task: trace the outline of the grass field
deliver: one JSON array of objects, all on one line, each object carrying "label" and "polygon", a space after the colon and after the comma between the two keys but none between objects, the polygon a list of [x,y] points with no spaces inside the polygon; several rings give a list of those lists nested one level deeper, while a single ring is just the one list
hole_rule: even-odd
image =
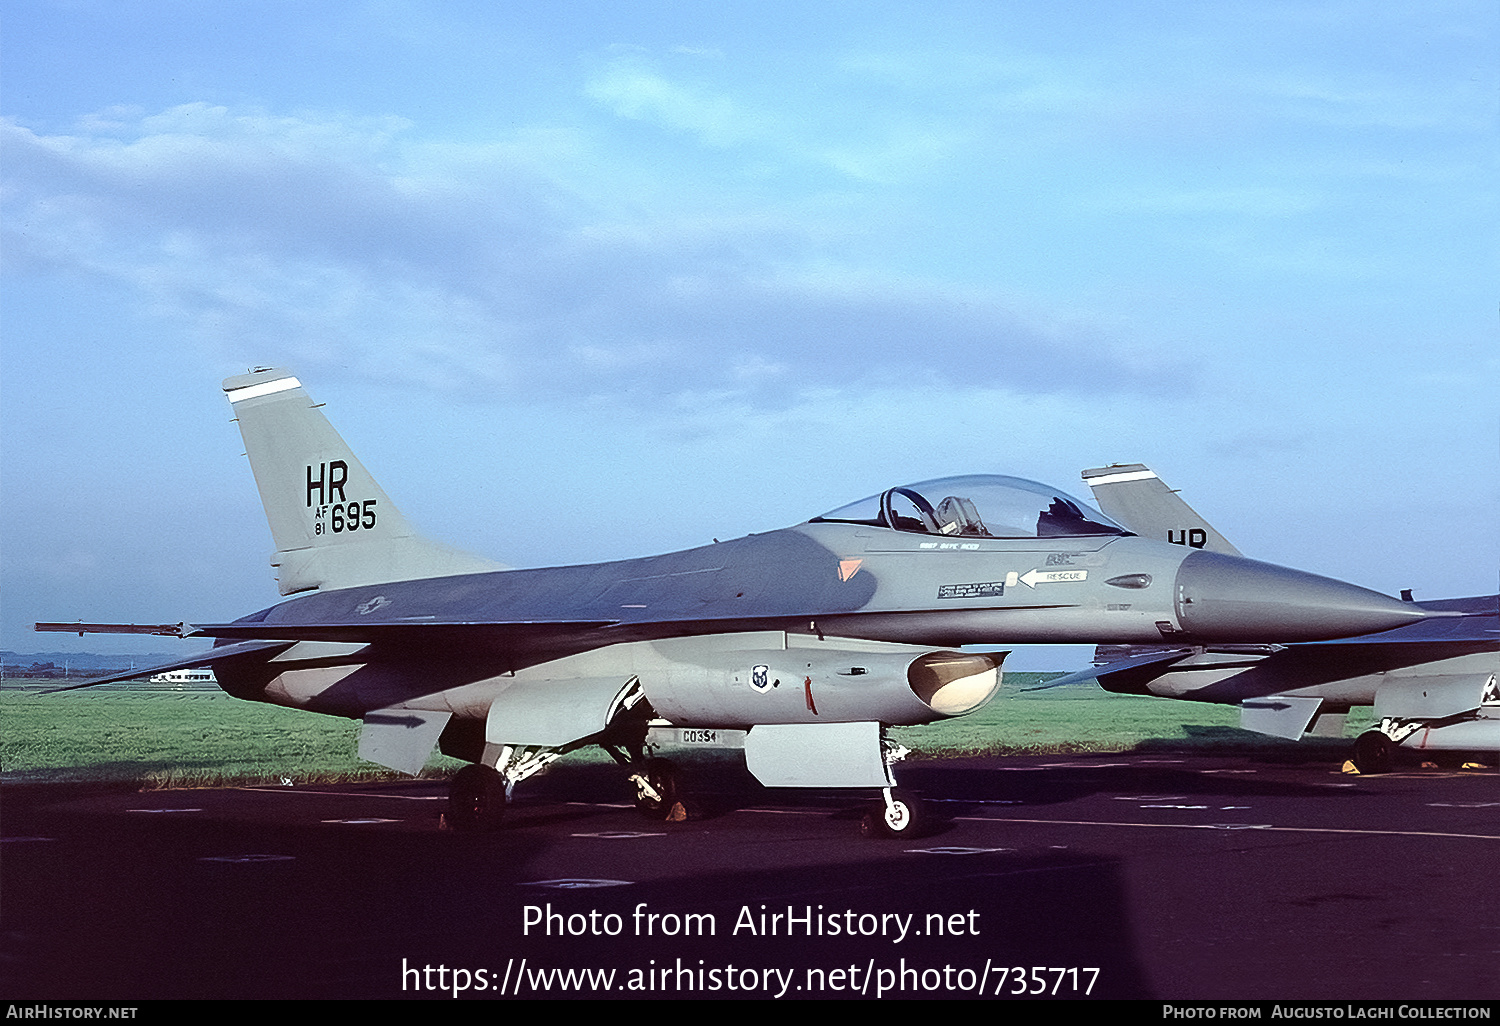
[{"label": "grass field", "polygon": [[[7,687],[0,696],[0,780],[10,783],[109,781],[152,787],[206,786],[247,782],[305,782],[390,778],[398,775],[357,759],[358,722],[234,699],[219,691],[135,691],[123,686],[48,695]],[[1292,744],[1239,731],[1237,708],[1159,699],[1109,695],[1092,686],[1028,693],[1022,691],[1050,674],[1007,673],[1001,694],[977,714],[926,726],[897,728],[891,734],[919,755],[934,757],[982,754],[1114,752],[1160,743],[1197,746]],[[424,773],[444,776],[462,764],[435,754]],[[566,757],[575,760],[608,758],[596,749]],[[1351,715],[1349,735],[1359,730]]]}]

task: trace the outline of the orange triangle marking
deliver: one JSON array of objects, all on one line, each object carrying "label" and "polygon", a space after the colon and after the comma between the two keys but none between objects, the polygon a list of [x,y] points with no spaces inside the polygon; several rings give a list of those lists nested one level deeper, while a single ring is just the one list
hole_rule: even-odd
[{"label": "orange triangle marking", "polygon": [[862,558],[855,559],[844,559],[839,561],[839,568],[838,573],[840,580],[846,582],[854,576],[857,572],[862,564]]}]

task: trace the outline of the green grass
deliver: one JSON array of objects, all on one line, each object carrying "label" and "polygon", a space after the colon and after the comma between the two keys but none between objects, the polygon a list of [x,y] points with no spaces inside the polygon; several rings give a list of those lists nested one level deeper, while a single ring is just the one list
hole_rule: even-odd
[{"label": "green grass", "polygon": [[[1015,674],[1006,674],[1003,692],[976,713],[930,726],[894,728],[891,735],[919,754],[937,757],[978,754],[997,755],[1127,751],[1149,745],[1170,744],[1174,747],[1273,746],[1298,744],[1239,729],[1239,707],[1151,697],[1112,695],[1090,684],[1030,693],[1023,690],[1055,674]],[[1356,710],[1348,718],[1344,736],[1355,735],[1371,721],[1370,710]]]},{"label": "green grass", "polygon": [[[8,688],[0,693],[0,776],[6,783],[107,781],[162,788],[289,780],[299,783],[399,777],[357,757],[359,722],[235,699],[219,691],[153,692],[109,687],[46,696]],[[892,736],[921,756],[938,757],[983,754],[1020,754],[1124,751],[1150,744],[1207,745],[1284,743],[1237,730],[1238,708],[1172,700],[1109,695],[1091,686],[1028,693],[1022,690],[1051,674],[1006,674],[1003,692],[978,713],[935,724],[893,729]],[[461,764],[435,754],[424,774],[445,775]],[[570,760],[608,759],[594,748],[568,756]],[[1348,735],[1358,732],[1352,715]]]},{"label": "green grass", "polygon": [[[218,691],[152,692],[131,693],[128,689],[103,688],[55,695],[0,691],[0,778],[9,783],[95,781],[134,782],[147,787],[209,786],[229,782],[277,782],[286,777],[298,782],[385,778],[399,775],[357,758],[359,722],[240,700]],[[444,759],[449,768],[460,764]]]}]

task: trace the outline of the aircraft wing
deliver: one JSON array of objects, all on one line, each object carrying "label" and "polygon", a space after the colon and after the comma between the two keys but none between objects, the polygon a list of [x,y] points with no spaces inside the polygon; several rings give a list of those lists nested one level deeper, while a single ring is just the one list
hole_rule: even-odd
[{"label": "aircraft wing", "polygon": [[536,620],[512,621],[413,619],[365,624],[342,622],[231,623],[194,625],[194,636],[296,641],[332,641],[366,643],[403,638],[412,639],[431,633],[487,632],[500,635],[511,634],[520,637],[589,630],[616,625],[618,620]]},{"label": "aircraft wing", "polygon": [[599,646],[600,640],[591,636],[600,629],[618,625],[616,620],[561,620],[497,621],[432,619],[373,623],[326,622],[240,623],[195,625],[198,636],[287,644],[298,642],[332,642],[374,645],[411,652],[450,653],[455,651],[505,653],[531,658],[543,653],[565,653]]}]

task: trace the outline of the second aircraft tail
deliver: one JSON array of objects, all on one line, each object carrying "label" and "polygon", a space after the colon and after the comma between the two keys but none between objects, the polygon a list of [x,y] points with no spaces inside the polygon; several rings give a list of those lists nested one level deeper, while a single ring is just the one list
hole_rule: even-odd
[{"label": "second aircraft tail", "polygon": [[1084,470],[1081,476],[1089,485],[1102,511],[1111,518],[1139,535],[1218,553],[1238,556],[1242,554],[1143,464],[1116,465]]}]

